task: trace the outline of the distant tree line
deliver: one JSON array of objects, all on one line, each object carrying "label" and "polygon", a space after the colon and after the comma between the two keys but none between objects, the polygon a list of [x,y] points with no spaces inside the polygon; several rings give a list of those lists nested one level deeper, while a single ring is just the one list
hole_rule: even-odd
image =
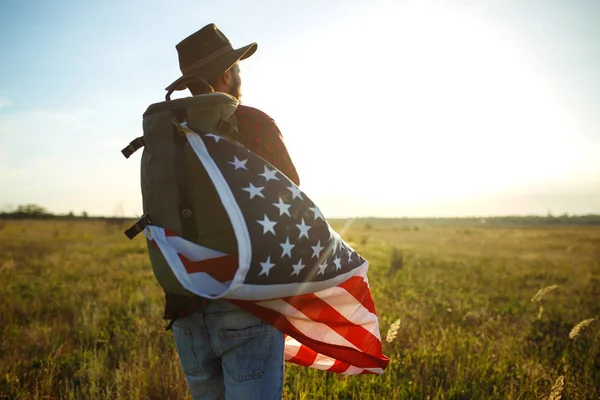
[{"label": "distant tree line", "polygon": [[395,218],[355,218],[354,223],[364,223],[365,228],[369,229],[375,226],[385,226],[390,227],[395,226],[409,228],[417,228],[421,226],[499,226],[547,226],[568,225],[577,226],[600,225],[600,215],[596,214],[580,215],[571,215],[565,214],[557,216],[549,214],[545,216],[528,215],[520,216],[469,217],[446,217],[418,218],[403,217]]},{"label": "distant tree line", "polygon": [[79,215],[75,215],[72,211],[67,214],[55,214],[50,212],[42,206],[35,204],[27,204],[25,205],[20,205],[13,210],[0,212],[0,219],[42,219],[63,218],[76,219],[80,218],[85,219],[89,218],[88,214],[85,210]]},{"label": "distant tree line", "polygon": [[[389,218],[355,218],[354,221],[363,221],[366,227],[373,227],[374,225],[397,226],[439,225],[456,226],[542,226],[565,225],[600,225],[600,215],[596,214],[582,215],[571,215],[565,214],[556,216],[549,213],[545,216],[511,216],[477,217],[433,218],[411,218],[407,217]],[[15,209],[11,211],[0,212],[0,219],[49,219],[53,218],[68,219],[83,219],[106,220],[121,222],[130,219],[121,216],[103,217],[90,217],[85,210],[76,216],[73,212],[66,214],[53,214],[43,207],[35,204],[20,205]]]}]

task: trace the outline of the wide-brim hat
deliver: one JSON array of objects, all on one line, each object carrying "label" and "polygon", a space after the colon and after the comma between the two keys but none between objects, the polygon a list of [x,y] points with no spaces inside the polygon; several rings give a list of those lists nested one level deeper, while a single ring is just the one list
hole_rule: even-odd
[{"label": "wide-brim hat", "polygon": [[182,76],[165,88],[167,91],[176,90],[184,90],[188,85],[184,82],[190,77],[198,77],[209,81],[216,78],[228,70],[236,63],[251,56],[257,50],[257,43],[253,43],[238,49],[234,49],[226,36],[220,31],[216,25],[211,23],[193,34],[189,36],[176,45],[179,59],[179,63]]}]

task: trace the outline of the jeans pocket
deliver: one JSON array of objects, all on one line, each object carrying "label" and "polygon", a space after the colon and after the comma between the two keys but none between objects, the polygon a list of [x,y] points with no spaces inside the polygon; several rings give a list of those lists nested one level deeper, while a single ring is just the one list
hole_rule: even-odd
[{"label": "jeans pocket", "polygon": [[177,326],[175,323],[172,328],[174,338],[178,352],[183,371],[185,375],[195,374],[203,370],[196,354],[194,347],[194,339],[191,331],[188,327]]},{"label": "jeans pocket", "polygon": [[230,330],[222,329],[219,333],[223,348],[227,350],[222,359],[224,369],[235,381],[240,382],[262,378],[265,374],[270,359],[273,352],[273,348],[275,336],[275,328],[265,323],[241,329]]}]

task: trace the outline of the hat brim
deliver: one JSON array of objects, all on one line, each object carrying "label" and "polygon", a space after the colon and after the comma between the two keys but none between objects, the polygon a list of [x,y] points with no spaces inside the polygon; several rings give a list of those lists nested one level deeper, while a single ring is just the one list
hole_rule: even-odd
[{"label": "hat brim", "polygon": [[238,49],[236,49],[218,58],[203,66],[183,75],[164,89],[168,91],[181,90],[187,89],[187,85],[183,81],[192,76],[199,77],[207,80],[211,80],[230,69],[233,65],[239,61],[247,58],[254,54],[257,49],[257,43],[253,43]]}]

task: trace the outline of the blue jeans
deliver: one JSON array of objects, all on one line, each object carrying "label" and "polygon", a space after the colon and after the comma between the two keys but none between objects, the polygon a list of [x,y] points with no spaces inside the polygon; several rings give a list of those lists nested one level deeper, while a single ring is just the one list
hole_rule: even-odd
[{"label": "blue jeans", "polygon": [[224,300],[214,300],[209,302],[203,311],[175,321],[172,328],[175,341],[188,387],[194,400],[213,400],[217,399],[234,400],[269,400],[281,399],[284,373],[284,335],[273,327],[251,314]]}]

